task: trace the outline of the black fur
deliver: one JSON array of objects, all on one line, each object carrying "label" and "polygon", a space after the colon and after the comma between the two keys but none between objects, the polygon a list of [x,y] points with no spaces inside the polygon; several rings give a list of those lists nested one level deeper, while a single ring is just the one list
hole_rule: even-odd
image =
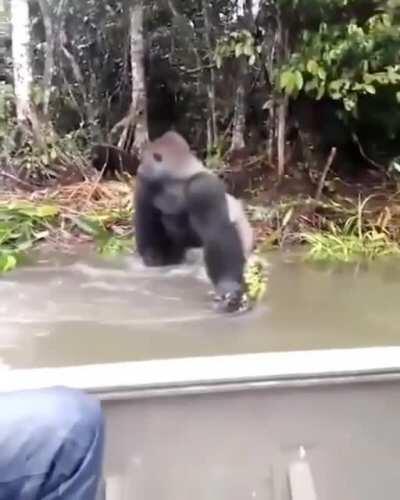
[{"label": "black fur", "polygon": [[220,179],[206,172],[202,172],[192,176],[189,180],[161,179],[151,181],[140,176],[137,177],[135,204],[135,221],[137,248],[146,265],[153,266],[177,264],[181,262],[187,249],[197,247],[204,247],[205,261],[207,272],[219,295],[241,295],[243,290],[242,278],[245,261],[241,241],[237,230],[230,220],[227,206],[224,186]]}]

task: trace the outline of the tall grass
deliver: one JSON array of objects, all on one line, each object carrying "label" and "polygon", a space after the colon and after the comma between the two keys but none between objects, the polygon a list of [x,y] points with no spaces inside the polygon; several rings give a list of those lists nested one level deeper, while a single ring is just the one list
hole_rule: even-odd
[{"label": "tall grass", "polygon": [[343,224],[338,224],[331,221],[328,225],[328,230],[323,232],[305,232],[300,235],[301,239],[310,246],[307,256],[307,258],[315,261],[348,262],[352,262],[360,260],[373,260],[377,258],[389,256],[400,256],[400,246],[391,233],[386,227],[385,220],[378,223],[373,223],[364,216],[365,207],[370,198],[366,198],[363,202],[359,199],[355,215],[348,217]]}]

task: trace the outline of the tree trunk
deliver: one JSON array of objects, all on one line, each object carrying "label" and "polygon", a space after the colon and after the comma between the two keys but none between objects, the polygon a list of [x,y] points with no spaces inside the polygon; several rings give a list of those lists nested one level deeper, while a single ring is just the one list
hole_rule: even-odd
[{"label": "tree trunk", "polygon": [[135,0],[131,12],[131,60],[132,82],[132,105],[135,112],[136,124],[134,149],[141,150],[148,138],[147,105],[146,84],[144,66],[144,49],[143,26],[143,11],[144,9],[143,0]]},{"label": "tree trunk", "polygon": [[[216,80],[214,67],[209,60],[210,68],[208,72],[209,77],[207,84],[207,91],[209,107],[209,119],[207,120],[208,128],[208,141],[207,148],[209,151],[213,149],[217,146],[218,140],[217,112],[216,109]],[[203,0],[204,33],[206,46],[209,54],[209,59],[213,51],[211,29],[212,29],[209,12],[209,5],[207,1]]]},{"label": "tree trunk", "polygon": [[278,121],[277,126],[277,143],[278,165],[278,176],[280,180],[285,172],[285,155],[286,145],[286,120],[287,114],[288,100],[287,96],[283,96],[281,100],[278,107],[277,118]]},{"label": "tree trunk", "polygon": [[11,0],[12,43],[13,70],[14,72],[14,88],[16,99],[16,109],[18,121],[22,124],[26,124],[31,122],[31,95],[33,76],[30,55],[30,22],[28,0]]},{"label": "tree trunk", "polygon": [[[235,98],[233,124],[230,151],[239,150],[245,148],[245,129],[246,125],[245,120],[245,90],[246,62],[242,55],[236,62],[237,68],[237,82]],[[254,22],[252,14],[252,1],[238,0],[234,17],[235,22],[237,22],[239,27],[241,26],[253,32],[254,27]]]},{"label": "tree trunk", "polygon": [[275,100],[271,98],[271,102],[269,108],[269,114],[267,122],[267,144],[266,150],[268,161],[271,165],[273,164],[275,155],[275,143],[276,145],[275,137],[276,111]]},{"label": "tree trunk", "polygon": [[[286,142],[286,126],[288,106],[289,99],[288,99],[287,95],[281,95],[278,102],[279,102],[277,112],[277,144],[278,166],[278,175],[279,179],[283,178],[285,172]],[[277,5],[277,35],[279,42],[280,49],[279,54],[280,66],[285,60],[286,62],[289,52],[289,35],[288,31],[284,25],[284,21],[282,17],[280,8]]]},{"label": "tree trunk", "polygon": [[125,126],[119,141],[119,147],[130,150],[135,153],[140,152],[148,139],[147,105],[146,84],[144,66],[144,49],[143,26],[143,0],[134,0],[130,10],[130,50],[131,64],[132,94],[130,110],[124,122]]},{"label": "tree trunk", "polygon": [[256,21],[261,8],[261,0],[251,0],[251,4],[250,7],[254,22],[255,21]]},{"label": "tree trunk", "polygon": [[[238,86],[236,90],[235,103],[233,123],[232,134],[232,138],[231,142],[230,151],[233,151],[243,149],[245,146],[244,133],[245,135],[245,105],[244,107],[245,90],[243,78],[243,73],[240,69],[238,78],[239,78]],[[242,66],[240,63],[240,67]]]},{"label": "tree trunk", "polygon": [[31,99],[33,76],[30,53],[31,34],[30,29],[29,0],[11,0],[12,45],[13,70],[14,74],[14,90],[16,98],[16,104],[17,120],[20,127],[26,131],[32,132],[35,142],[42,147],[44,146],[44,141],[42,136],[40,123]]},{"label": "tree trunk", "polygon": [[55,42],[53,26],[50,3],[48,0],[38,0],[43,20],[46,38],[46,44],[45,63],[43,77],[43,114],[46,120],[48,119],[49,106],[51,95],[54,66],[54,54]]}]

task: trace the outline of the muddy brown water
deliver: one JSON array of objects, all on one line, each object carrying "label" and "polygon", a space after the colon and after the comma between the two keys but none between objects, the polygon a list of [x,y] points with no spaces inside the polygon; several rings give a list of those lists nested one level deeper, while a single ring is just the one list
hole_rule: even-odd
[{"label": "muddy brown water", "polygon": [[202,273],[202,257],[195,256],[184,266],[165,269],[147,269],[133,256],[107,260],[85,252],[71,256],[42,256],[34,265],[21,268],[0,278],[0,358],[3,363],[16,368],[49,367],[176,357],[263,352],[268,351],[396,345],[400,344],[398,301],[400,294],[400,262],[392,261],[363,267],[322,267],[306,263],[297,255],[271,254],[268,258],[270,264],[268,292],[264,301],[253,312],[237,317],[230,317],[213,312],[208,294],[210,288]]},{"label": "muddy brown water", "polygon": [[[324,267],[307,264],[296,254],[274,254],[269,256],[269,283],[266,298],[252,313],[231,317],[213,312],[201,258],[194,258],[183,266],[166,269],[147,269],[133,256],[106,261],[86,251],[75,255],[43,255],[32,264],[0,278],[0,360],[14,368],[47,367],[191,356],[288,350],[396,345],[400,344],[398,302],[400,294],[400,262],[389,261],[367,266]],[[288,472],[300,449],[305,448],[318,500],[368,500],[398,498],[400,443],[397,423],[400,415],[399,380],[383,383],[365,382],[308,386],[260,388],[255,390],[126,399],[103,401],[107,424],[105,467],[107,500],[159,499],[230,500],[236,499],[307,500],[311,497],[291,495],[288,485]]]}]

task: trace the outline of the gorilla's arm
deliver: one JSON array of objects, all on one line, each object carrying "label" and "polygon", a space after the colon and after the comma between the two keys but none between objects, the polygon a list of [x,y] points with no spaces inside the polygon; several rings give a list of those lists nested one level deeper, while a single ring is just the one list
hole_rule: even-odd
[{"label": "gorilla's arm", "polygon": [[234,225],[230,220],[224,186],[218,178],[206,173],[200,173],[190,179],[187,188],[188,211],[194,228],[200,236],[204,247],[205,262],[208,274],[216,289],[217,293],[221,296],[229,295],[238,298],[242,295],[243,287],[243,273],[245,261],[242,245],[238,232]]},{"label": "gorilla's arm", "polygon": [[183,254],[183,249],[174,244],[167,235],[162,220],[162,213],[153,205],[154,195],[151,186],[137,178],[135,193],[135,212],[134,216],[135,222],[135,233],[137,249],[144,262],[148,266],[157,266],[170,265],[178,263],[182,260]]}]

